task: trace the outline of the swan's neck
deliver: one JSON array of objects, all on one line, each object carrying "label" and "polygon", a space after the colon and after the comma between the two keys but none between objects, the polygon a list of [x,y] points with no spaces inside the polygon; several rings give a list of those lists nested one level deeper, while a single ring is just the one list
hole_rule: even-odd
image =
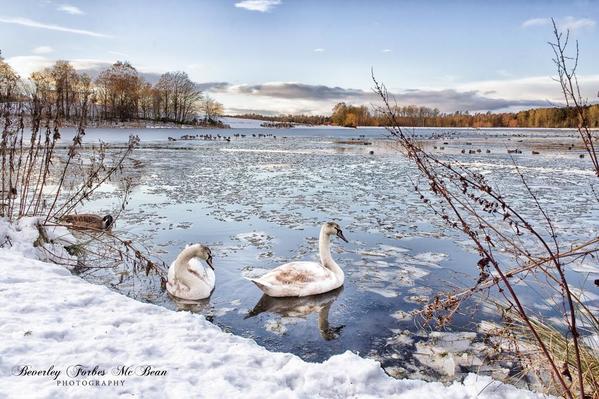
[{"label": "swan's neck", "polygon": [[178,266],[187,268],[188,265],[192,258],[197,257],[197,256],[195,252],[192,248],[186,248],[179,254],[176,260],[176,262]]},{"label": "swan's neck", "polygon": [[319,251],[321,260],[321,264],[326,268],[330,270],[336,275],[341,278],[343,278],[343,272],[339,265],[334,261],[331,255],[330,248],[330,236],[325,233],[324,226],[321,230],[319,240]]},{"label": "swan's neck", "polygon": [[[189,286],[190,279],[194,279],[197,280],[197,275],[188,271],[189,263],[193,258],[197,257],[196,253],[190,248],[188,248],[181,252],[181,253],[177,258],[175,262],[175,277],[179,280],[184,284]],[[205,267],[202,262],[202,266]]]}]

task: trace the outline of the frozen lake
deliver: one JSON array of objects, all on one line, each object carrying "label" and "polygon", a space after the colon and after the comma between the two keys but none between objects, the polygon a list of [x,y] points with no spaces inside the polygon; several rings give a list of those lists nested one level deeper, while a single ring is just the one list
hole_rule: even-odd
[{"label": "frozen lake", "polygon": [[[432,328],[405,315],[428,301],[437,291],[467,285],[478,278],[477,254],[471,251],[464,237],[447,229],[422,205],[409,180],[419,176],[382,129],[251,129],[218,130],[162,129],[89,129],[84,142],[91,143],[101,139],[115,144],[126,141],[128,134],[139,134],[142,146],[133,153],[136,167],[127,170],[135,186],[131,197],[114,230],[138,239],[168,266],[186,244],[199,242],[209,245],[213,252],[217,279],[216,288],[210,299],[196,304],[177,304],[162,291],[157,277],[126,276],[103,270],[82,273],[85,279],[104,284],[132,297],[174,309],[187,309],[199,312],[224,329],[252,339],[272,350],[292,352],[307,360],[320,361],[348,349],[380,361],[392,376],[450,380],[469,370],[501,377],[511,366],[498,358],[496,368],[479,369],[486,354],[479,323],[499,319],[494,310],[473,301],[444,329],[447,334],[431,333]],[[528,203],[506,149],[521,148],[522,154],[513,155],[543,204],[555,218],[560,237],[567,242],[597,234],[599,227],[599,207],[588,184],[593,175],[587,158],[579,158],[575,131],[527,130],[418,129],[414,132],[432,152],[476,168],[513,200]],[[257,275],[291,260],[317,260],[317,239],[321,223],[335,219],[342,227],[349,243],[333,241],[333,256],[347,274],[344,288],[315,298],[290,300],[262,298],[261,292],[242,276]],[[116,213],[118,185],[107,184],[88,210]],[[454,367],[439,363],[432,355],[438,346],[448,353],[466,348],[467,356]],[[587,262],[585,272],[568,271],[579,287],[589,286],[587,279],[599,278],[596,260]],[[548,318],[558,314],[549,303],[535,302],[536,294],[526,286],[517,287]],[[230,142],[221,139],[167,141],[188,134],[230,137]],[[369,145],[347,144],[352,138],[368,140]],[[599,307],[598,296],[588,301],[589,306]]]}]

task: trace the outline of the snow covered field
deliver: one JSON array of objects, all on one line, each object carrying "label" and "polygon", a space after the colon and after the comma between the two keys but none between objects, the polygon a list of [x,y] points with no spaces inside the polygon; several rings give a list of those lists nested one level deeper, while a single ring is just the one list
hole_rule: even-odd
[{"label": "snow covered field", "polygon": [[224,332],[200,315],[169,310],[163,307],[139,302],[116,293],[103,286],[93,285],[71,274],[62,266],[38,261],[31,240],[37,234],[31,227],[23,226],[19,232],[0,220],[0,243],[9,238],[13,245],[12,249],[0,248],[0,339],[0,397],[13,398],[60,397],[119,397],[292,398],[384,398],[533,398],[541,396],[493,381],[489,378],[471,374],[462,382],[449,385],[412,380],[397,380],[387,376],[375,361],[364,359],[350,352],[334,356],[322,363],[309,363],[292,354],[270,352],[250,340]]}]

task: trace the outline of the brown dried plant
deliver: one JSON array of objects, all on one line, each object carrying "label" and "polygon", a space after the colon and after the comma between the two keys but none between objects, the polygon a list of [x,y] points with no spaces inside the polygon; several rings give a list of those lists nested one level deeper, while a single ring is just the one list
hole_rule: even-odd
[{"label": "brown dried plant", "polygon": [[[400,127],[396,113],[398,106],[389,95],[385,85],[377,81],[373,73],[374,91],[383,102],[377,110],[388,118],[388,131],[395,137],[401,148],[415,165],[424,179],[413,180],[415,190],[425,205],[448,226],[465,234],[481,256],[477,264],[479,278],[471,287],[460,291],[440,293],[418,313],[427,320],[434,321],[440,326],[446,325],[466,300],[493,287],[504,301],[504,306],[518,322],[519,337],[534,345],[536,355],[544,359],[543,365],[548,368],[557,393],[569,398],[583,398],[599,396],[599,377],[589,378],[596,371],[597,359],[596,353],[582,342],[582,330],[599,331],[599,320],[583,302],[568,280],[565,271],[570,264],[588,257],[595,259],[599,250],[599,237],[592,237],[581,243],[561,243],[553,222],[514,161],[514,166],[529,201],[529,209],[523,209],[505,196],[482,175],[455,161],[440,158],[422,149],[418,142]],[[574,108],[580,119],[578,130],[598,177],[599,171],[595,147],[597,139],[586,123],[584,102],[581,97],[576,74],[578,59],[578,44],[575,57],[566,56],[569,34],[562,35],[554,24],[555,43],[550,43],[554,51],[559,80],[568,107]],[[529,309],[517,292],[514,285],[532,278],[544,282],[544,287],[548,292],[546,299],[557,298],[556,303],[560,310],[563,326],[549,326],[541,322]],[[535,209],[537,217],[525,216]],[[556,337],[560,338],[562,344],[556,345]],[[564,347],[568,355],[563,356]]]}]

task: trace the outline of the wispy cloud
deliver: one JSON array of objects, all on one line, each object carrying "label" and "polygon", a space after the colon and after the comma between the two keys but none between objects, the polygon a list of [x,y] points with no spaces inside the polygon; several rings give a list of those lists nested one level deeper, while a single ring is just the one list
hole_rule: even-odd
[{"label": "wispy cloud", "polygon": [[[557,27],[561,30],[568,30],[573,31],[581,29],[590,29],[596,27],[596,21],[588,18],[577,18],[572,16],[568,16],[563,18],[556,20]],[[532,18],[523,22],[521,26],[524,28],[536,27],[541,26],[547,26],[551,25],[551,18]]]},{"label": "wispy cloud", "polygon": [[[56,60],[47,57],[43,55],[28,55],[24,56],[16,56],[6,59],[6,62],[18,72],[22,77],[26,77],[30,76],[32,72],[40,71],[45,68],[50,67],[54,64]],[[85,59],[74,59],[69,61],[76,70],[87,73],[94,77],[102,70],[110,66],[111,62],[107,60]]]},{"label": "wispy cloud", "polygon": [[391,53],[392,51],[391,49],[385,48],[386,49],[382,49],[381,52],[384,53]]},{"label": "wispy cloud", "polygon": [[325,49],[323,48],[316,48],[312,51],[319,53],[325,52]]},{"label": "wispy cloud", "polygon": [[579,29],[592,28],[596,26],[596,21],[588,18],[576,18],[571,16],[563,19],[558,22],[558,26],[562,29],[576,30]]},{"label": "wispy cloud", "polygon": [[32,53],[37,54],[46,54],[51,53],[55,50],[52,47],[48,46],[41,46],[34,48],[32,51]]},{"label": "wispy cloud", "polygon": [[[57,60],[43,55],[25,55],[23,56],[16,56],[6,59],[6,62],[14,68],[20,76],[25,78],[30,76],[32,72],[40,71],[47,67],[51,67]],[[94,79],[104,70],[110,67],[114,62],[114,60],[106,59],[95,59],[84,58],[80,59],[72,59],[68,61],[78,72],[85,73]],[[141,76],[147,81],[152,84],[156,83],[164,71],[155,69],[153,66],[148,67],[140,64],[137,69]]]},{"label": "wispy cloud", "polygon": [[112,36],[101,33],[85,30],[66,27],[57,25],[49,24],[44,23],[32,20],[28,18],[16,17],[0,17],[0,23],[14,24],[17,25],[35,28],[51,30],[83,35],[95,37],[110,37]]},{"label": "wispy cloud", "polygon": [[542,26],[549,25],[551,21],[550,20],[549,18],[532,18],[527,20],[526,20],[522,23],[522,27],[525,28],[538,26]]},{"label": "wispy cloud", "polygon": [[242,8],[253,11],[265,12],[269,11],[282,2],[281,0],[244,0],[239,2],[235,3],[235,7]]},{"label": "wispy cloud", "polygon": [[85,13],[79,8],[75,6],[67,4],[62,4],[64,5],[60,5],[57,9],[60,11],[73,15],[84,15]]},{"label": "wispy cloud", "polygon": [[29,77],[32,72],[40,71],[47,67],[50,67],[53,63],[51,60],[41,55],[31,55],[27,56],[16,56],[6,59],[6,62],[19,74],[23,77]]}]

